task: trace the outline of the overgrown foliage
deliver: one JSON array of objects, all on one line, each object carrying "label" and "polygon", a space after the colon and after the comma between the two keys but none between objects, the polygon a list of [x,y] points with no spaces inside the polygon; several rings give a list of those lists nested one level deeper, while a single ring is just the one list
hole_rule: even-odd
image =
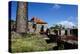
[{"label": "overgrown foliage", "polygon": [[20,36],[19,35],[15,36],[13,34],[12,40],[11,38],[12,45],[11,43],[11,48],[12,52],[29,52],[33,51],[31,52],[36,51],[46,51],[52,48],[52,46],[47,44],[43,38],[41,36],[33,34],[27,34],[26,37]]}]

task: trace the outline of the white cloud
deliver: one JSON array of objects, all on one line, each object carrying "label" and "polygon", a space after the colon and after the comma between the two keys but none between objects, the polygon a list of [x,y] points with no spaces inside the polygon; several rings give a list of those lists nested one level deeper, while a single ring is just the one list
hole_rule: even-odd
[{"label": "white cloud", "polygon": [[61,6],[57,4],[54,4],[52,8],[59,9]]},{"label": "white cloud", "polygon": [[68,21],[63,21],[59,22],[56,24],[61,24],[61,25],[66,27],[64,28],[73,28],[73,26],[77,26],[72,22]]}]

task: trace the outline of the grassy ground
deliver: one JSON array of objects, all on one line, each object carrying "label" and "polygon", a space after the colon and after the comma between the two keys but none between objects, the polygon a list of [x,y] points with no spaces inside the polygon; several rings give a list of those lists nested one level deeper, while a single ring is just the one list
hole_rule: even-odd
[{"label": "grassy ground", "polygon": [[15,33],[12,33],[11,46],[12,53],[13,52],[27,52],[40,51],[46,51],[52,48],[52,45],[49,44],[49,46],[41,36],[37,35],[33,34],[35,35],[29,34],[25,35],[25,37],[24,37],[20,35],[16,35]]}]

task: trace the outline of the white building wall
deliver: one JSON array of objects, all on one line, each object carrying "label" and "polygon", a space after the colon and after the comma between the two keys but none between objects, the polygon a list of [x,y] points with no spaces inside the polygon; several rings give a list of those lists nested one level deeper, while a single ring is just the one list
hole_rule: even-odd
[{"label": "white building wall", "polygon": [[48,26],[47,24],[37,24],[37,30],[36,28],[37,33],[39,33],[42,25],[44,25],[44,30],[45,32]]},{"label": "white building wall", "polygon": [[61,36],[65,35],[65,30],[61,30]]}]

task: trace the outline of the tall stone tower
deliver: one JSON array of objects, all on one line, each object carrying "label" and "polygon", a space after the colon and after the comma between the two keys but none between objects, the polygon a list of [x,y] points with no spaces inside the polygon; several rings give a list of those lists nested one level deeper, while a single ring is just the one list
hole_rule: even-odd
[{"label": "tall stone tower", "polygon": [[17,4],[17,8],[16,21],[16,32],[19,33],[24,33],[22,34],[27,33],[28,27],[28,3],[26,2],[18,2]]}]

